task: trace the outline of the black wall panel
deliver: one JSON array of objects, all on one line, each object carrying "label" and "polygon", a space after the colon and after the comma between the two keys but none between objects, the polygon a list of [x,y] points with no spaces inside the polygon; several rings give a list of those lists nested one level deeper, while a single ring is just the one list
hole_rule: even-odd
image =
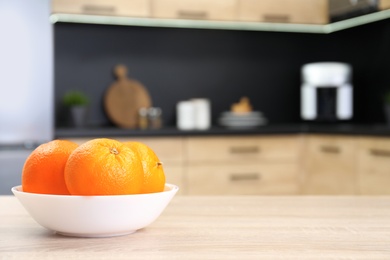
[{"label": "black wall panel", "polygon": [[351,63],[354,71],[353,75],[355,111],[353,123],[379,123],[384,122],[381,99],[383,92],[390,87],[390,19],[330,34],[316,34],[273,32],[187,29],[94,25],[58,23],[54,26],[55,36],[55,82],[56,126],[67,126],[66,112],[61,103],[61,97],[67,90],[78,89],[85,91],[92,97],[88,124],[99,126],[110,125],[102,105],[104,92],[114,80],[112,70],[115,65],[121,63],[128,66],[129,76],[142,82],[150,92],[154,105],[162,108],[165,125],[175,125],[175,106],[178,101],[198,97],[205,97],[211,99],[214,124],[221,112],[229,110],[232,103],[238,101],[241,96],[248,96],[256,110],[262,111],[271,123],[293,123],[300,122],[299,108],[300,100],[300,68],[304,63],[322,61],[338,61]]}]

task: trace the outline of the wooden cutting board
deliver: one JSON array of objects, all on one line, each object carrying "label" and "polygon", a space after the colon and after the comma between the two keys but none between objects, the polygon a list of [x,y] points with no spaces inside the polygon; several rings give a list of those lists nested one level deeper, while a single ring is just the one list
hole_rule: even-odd
[{"label": "wooden cutting board", "polygon": [[152,106],[152,102],[149,94],[146,88],[139,82],[127,77],[127,68],[123,65],[117,65],[114,70],[114,73],[117,79],[114,83],[110,85],[105,94],[104,99],[104,105],[106,113],[109,119],[116,125],[123,128],[138,128],[138,112],[140,108],[148,108]]}]

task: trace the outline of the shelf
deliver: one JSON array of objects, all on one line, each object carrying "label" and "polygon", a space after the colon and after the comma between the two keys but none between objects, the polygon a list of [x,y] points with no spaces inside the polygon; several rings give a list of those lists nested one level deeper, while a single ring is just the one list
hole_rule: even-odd
[{"label": "shelf", "polygon": [[376,12],[324,25],[306,24],[269,23],[246,22],[232,21],[216,21],[194,20],[172,19],[139,18],[112,16],[91,15],[75,14],[66,14],[58,13],[50,15],[50,21],[54,24],[58,22],[71,23],[93,24],[108,25],[131,26],[157,27],[180,28],[203,29],[237,30],[258,31],[288,32],[303,33],[312,33],[327,34],[338,31],[390,18],[390,9]]}]

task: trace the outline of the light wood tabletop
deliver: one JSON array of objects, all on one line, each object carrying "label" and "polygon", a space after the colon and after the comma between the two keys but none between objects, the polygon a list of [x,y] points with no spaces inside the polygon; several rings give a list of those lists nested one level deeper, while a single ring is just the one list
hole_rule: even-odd
[{"label": "light wood tabletop", "polygon": [[161,216],[151,225],[130,235],[107,238],[75,238],[58,235],[41,227],[27,213],[14,196],[0,196],[0,259],[166,259],[390,259],[390,197],[339,197],[335,196],[321,197],[310,196],[272,197],[239,196],[231,197],[206,197],[176,196],[171,202]]}]

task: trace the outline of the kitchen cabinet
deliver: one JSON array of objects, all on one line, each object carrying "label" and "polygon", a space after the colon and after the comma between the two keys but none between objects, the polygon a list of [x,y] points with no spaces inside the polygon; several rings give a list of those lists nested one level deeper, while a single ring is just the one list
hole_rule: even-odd
[{"label": "kitchen cabinet", "polygon": [[188,183],[188,195],[232,195],[279,194],[299,194],[299,161],[301,149],[299,137],[293,136],[263,137],[242,137],[191,137],[187,139],[188,165],[188,171],[187,175]]},{"label": "kitchen cabinet", "polygon": [[298,186],[299,173],[297,165],[291,162],[273,163],[230,163],[226,162],[221,164],[209,164],[191,165],[188,169],[188,194],[193,195],[290,195],[299,193],[299,184]]},{"label": "kitchen cabinet", "polygon": [[242,21],[263,22],[293,23],[308,24],[325,24],[329,23],[329,15],[328,0],[287,0],[279,1],[271,0],[267,1],[249,0],[239,0],[239,6],[238,19]]},{"label": "kitchen cabinet", "polygon": [[83,14],[88,15],[130,16],[141,17],[150,17],[150,0],[52,0],[52,12],[57,13]]},{"label": "kitchen cabinet", "polygon": [[237,0],[215,0],[211,1],[207,0],[152,0],[152,17],[157,18],[184,19],[194,19],[217,20],[228,20],[232,21],[237,19],[236,18]]},{"label": "kitchen cabinet", "polygon": [[[130,138],[113,138],[121,142],[132,141],[139,141],[145,143],[153,149],[163,163],[167,182],[176,184],[180,187],[179,194],[184,195],[194,194],[199,195],[209,195],[270,194],[274,195],[291,194],[299,194],[299,183],[300,177],[299,164],[301,149],[301,137],[294,136],[261,137],[257,136],[249,137],[242,136],[236,137],[222,137],[213,136],[209,137],[162,137],[150,138],[146,137]],[[71,141],[81,144],[89,139],[88,138],[75,138]]]},{"label": "kitchen cabinet", "polygon": [[[121,142],[134,141],[138,141],[144,143],[153,149],[163,164],[165,174],[167,183],[172,183],[181,187],[177,194],[185,194],[187,185],[186,180],[184,174],[184,152],[183,139],[179,137],[175,137],[171,138],[164,137],[146,138],[148,137],[128,138],[119,138],[113,137],[111,138]],[[72,138],[71,141],[81,144],[93,138]]]},{"label": "kitchen cabinet", "polygon": [[305,148],[303,160],[303,194],[310,194],[321,195],[325,194],[332,195],[350,194],[351,195],[356,193],[356,172],[355,161],[356,139],[352,137],[340,136],[311,135],[305,138]]},{"label": "kitchen cabinet", "polygon": [[[309,20],[300,20],[293,15],[289,16],[289,22],[282,22],[279,14],[279,22],[271,19],[253,21],[259,17],[258,13],[262,1],[244,0],[243,7],[234,8],[241,5],[241,0],[219,0],[215,1],[199,0],[152,0],[117,0],[113,1],[101,0],[97,1],[91,0],[53,0],[53,8],[50,20],[53,24],[61,22],[112,25],[181,28],[235,30],[288,32],[315,33],[326,34],[390,18],[390,10],[383,10],[333,23],[317,24],[304,24]],[[310,11],[305,13],[317,23],[322,23],[322,15]],[[302,7],[297,5],[294,0],[294,7]],[[311,5],[313,1],[305,1]],[[388,5],[385,2],[383,9]]]},{"label": "kitchen cabinet", "polygon": [[358,168],[357,172],[358,188],[358,193],[361,195],[379,195],[390,194],[390,138],[366,137],[359,139],[357,153],[357,164]]},{"label": "kitchen cabinet", "polygon": [[[140,141],[150,146],[156,153],[163,163],[168,183],[176,184],[180,187],[179,194],[184,195],[333,195],[381,195],[390,194],[390,138],[305,134],[303,135],[283,135],[269,136],[265,135],[247,136],[214,136],[154,137],[129,137],[113,138],[119,141]],[[80,144],[88,140],[88,138],[75,138],[70,139]]]},{"label": "kitchen cabinet", "polygon": [[381,10],[390,9],[390,0],[379,0],[379,4],[378,2],[379,8]]}]

